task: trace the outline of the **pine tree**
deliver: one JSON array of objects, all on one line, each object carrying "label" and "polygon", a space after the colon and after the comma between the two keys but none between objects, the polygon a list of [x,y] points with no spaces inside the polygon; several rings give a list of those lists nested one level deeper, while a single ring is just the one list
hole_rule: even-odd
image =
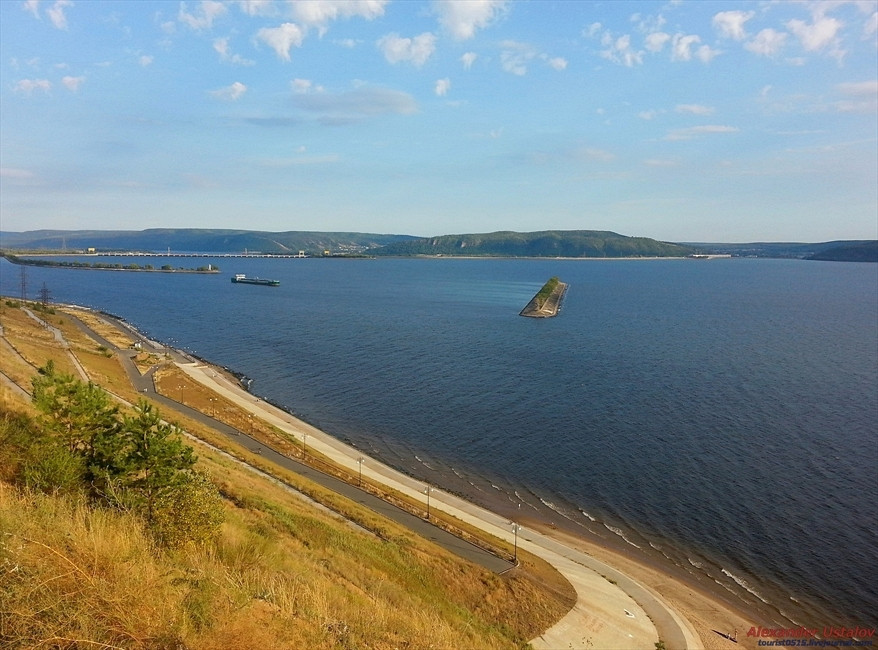
[{"label": "pine tree", "polygon": [[141,400],[136,407],[137,413],[134,417],[125,417],[122,424],[122,441],[113,471],[121,480],[124,486],[134,497],[136,505],[144,510],[148,519],[153,520],[155,502],[162,494],[179,485],[185,480],[184,471],[190,469],[196,461],[192,448],[183,443],[179,430],[176,426],[163,422],[158,411],[147,400]]}]

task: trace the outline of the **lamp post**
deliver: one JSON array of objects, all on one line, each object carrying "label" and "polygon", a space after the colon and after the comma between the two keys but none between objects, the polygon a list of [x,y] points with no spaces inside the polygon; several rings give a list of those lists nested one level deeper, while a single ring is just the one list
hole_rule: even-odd
[{"label": "lamp post", "polygon": [[306,455],[306,442],[308,434],[307,433],[303,433],[302,440],[302,448],[303,460],[305,459]]},{"label": "lamp post", "polygon": [[426,495],[426,500],[427,507],[426,514],[426,518],[429,522],[430,518],[430,495],[433,490],[433,488],[429,486],[425,486],[424,492]]},{"label": "lamp post", "polygon": [[514,562],[517,566],[517,536],[521,526],[513,522],[512,525],[512,530],[514,534]]},{"label": "lamp post", "polygon": [[180,392],[180,397],[179,401],[182,405],[183,403],[183,385],[178,385],[177,389],[178,388]]},{"label": "lamp post", "polygon": [[359,476],[358,481],[359,487],[362,487],[362,465],[365,460],[362,456],[357,459],[357,460],[359,468]]}]

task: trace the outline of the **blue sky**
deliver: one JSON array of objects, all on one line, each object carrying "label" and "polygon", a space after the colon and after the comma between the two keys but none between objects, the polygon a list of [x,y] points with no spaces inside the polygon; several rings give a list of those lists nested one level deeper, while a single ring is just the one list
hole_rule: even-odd
[{"label": "blue sky", "polygon": [[0,2],[0,217],[2,230],[183,227],[376,232],[427,235],[504,230],[598,229],[671,241],[812,241],[878,238],[878,1],[659,2],[334,0],[164,1],[7,0]]}]

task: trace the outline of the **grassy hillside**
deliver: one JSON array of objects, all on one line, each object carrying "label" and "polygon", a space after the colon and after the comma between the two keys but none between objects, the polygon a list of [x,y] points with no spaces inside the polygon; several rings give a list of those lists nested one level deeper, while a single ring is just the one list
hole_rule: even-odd
[{"label": "grassy hillside", "polygon": [[657,257],[684,256],[695,251],[688,247],[641,237],[627,237],[610,231],[546,231],[523,233],[505,231],[482,234],[450,235],[392,243],[371,252],[375,255],[400,255],[487,256],[522,257],[612,257]]},{"label": "grassy hillside", "polygon": [[[137,397],[116,357],[75,328],[72,314],[58,312],[45,315],[67,340],[70,351],[12,301],[0,304],[0,372],[0,466],[0,646],[12,648],[53,647],[193,648],[519,648],[564,614],[573,602],[569,586],[546,565],[523,553],[523,566],[501,577],[465,562],[378,515],[303,479],[279,470],[203,426],[166,412],[164,417],[181,422],[188,432],[225,449],[226,453],[192,442],[199,457],[195,467],[208,475],[221,496],[224,521],[215,538],[179,548],[163,544],[136,509],[111,506],[93,497],[87,489],[38,489],[23,470],[34,460],[23,441],[49,435],[45,418],[15,385],[29,389],[38,367],[52,359],[60,371],[76,373],[78,361],[92,380],[131,402]],[[258,465],[341,514],[320,511],[294,491],[253,471],[236,458]],[[144,369],[160,360],[142,357],[138,364]],[[125,333],[116,333],[112,342],[126,344]]]}]

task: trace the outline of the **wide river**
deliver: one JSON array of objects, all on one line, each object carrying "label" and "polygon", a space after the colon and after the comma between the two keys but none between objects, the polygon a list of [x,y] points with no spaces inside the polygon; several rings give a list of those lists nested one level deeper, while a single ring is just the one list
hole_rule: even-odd
[{"label": "wide river", "polygon": [[[809,626],[878,625],[878,265],[776,260],[659,260],[293,259],[173,259],[174,266],[219,265],[218,276],[26,268],[26,291],[33,300],[45,283],[53,301],[85,305],[119,315],[151,337],[191,352],[252,378],[251,390],[390,465],[515,518],[536,518],[608,540],[686,572],[697,582],[726,588],[729,599],[741,599],[764,611],[763,625],[786,619]],[[557,275],[570,286],[558,318],[524,319],[517,314],[548,278]],[[7,296],[21,295],[21,268],[1,260],[0,289]],[[231,284],[234,272],[281,280],[278,288]],[[162,266],[167,258],[132,260]]]}]

